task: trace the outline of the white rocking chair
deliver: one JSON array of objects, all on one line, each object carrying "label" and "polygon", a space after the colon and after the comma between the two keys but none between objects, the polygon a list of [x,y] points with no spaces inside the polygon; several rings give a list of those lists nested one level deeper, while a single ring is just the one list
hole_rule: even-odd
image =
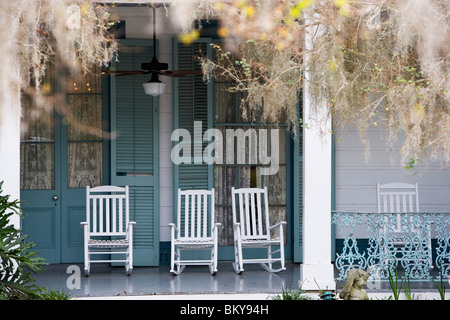
[{"label": "white rocking chair", "polygon": [[[217,273],[218,257],[218,227],[222,224],[214,222],[215,216],[215,206],[214,202],[215,198],[214,187],[211,191],[207,190],[190,190],[182,191],[178,188],[178,200],[176,218],[176,223],[170,223],[171,231],[171,267],[170,271],[176,275],[181,274],[187,265],[208,265],[211,274]],[[182,259],[182,252],[188,250],[209,250],[209,259]]]},{"label": "white rocking chair", "polygon": [[[401,256],[402,260],[408,260],[408,256],[402,256],[403,252],[402,248],[408,252],[411,250],[419,250],[422,252],[423,260],[431,269],[432,266],[432,260],[431,237],[430,231],[425,235],[427,238],[427,243],[417,243],[417,239],[421,238],[419,234],[421,228],[413,225],[410,218],[408,229],[410,231],[413,243],[406,247],[402,238],[404,232],[402,229],[401,213],[408,213],[419,212],[419,202],[418,183],[412,184],[395,182],[384,184],[377,183],[377,204],[379,213],[397,213],[393,233],[394,239],[393,243],[387,243],[383,246],[385,253],[391,256],[397,257]],[[411,251],[411,257],[415,255]],[[389,239],[388,235],[384,238]],[[387,233],[387,230],[382,231]]]},{"label": "white rocking chair", "polygon": [[[240,273],[244,271],[243,264],[250,263],[259,263],[266,270],[272,272],[279,272],[285,270],[284,239],[283,227],[287,223],[283,221],[271,226],[269,224],[269,209],[267,187],[263,189],[253,188],[248,188],[236,189],[232,186],[232,202],[234,235],[235,261],[232,265],[236,273]],[[243,248],[267,248],[267,258],[257,259],[247,259],[243,257]],[[279,228],[278,238],[271,238],[271,230]],[[273,269],[273,263],[280,262],[281,267],[277,269]],[[279,249],[272,251],[272,246],[279,246]],[[273,256],[279,253],[279,258]]]},{"label": "white rocking chair", "polygon": [[[92,188],[86,186],[86,222],[81,222],[81,225],[84,230],[84,266],[85,275],[90,276],[90,263],[99,263],[118,262],[125,263],[126,274],[130,276],[133,266],[133,229],[135,222],[129,222],[129,190],[128,186],[123,187],[111,186],[100,186]],[[106,255],[110,259],[92,259],[94,255]],[[113,259],[113,255],[121,255],[125,259]]]}]

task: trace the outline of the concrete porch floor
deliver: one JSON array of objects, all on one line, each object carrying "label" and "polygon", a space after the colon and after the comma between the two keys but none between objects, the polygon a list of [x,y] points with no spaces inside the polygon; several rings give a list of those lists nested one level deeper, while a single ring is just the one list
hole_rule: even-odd
[{"label": "concrete porch floor", "polygon": [[[154,296],[171,299],[182,296],[200,295],[204,297],[208,295],[226,295],[238,298],[244,295],[246,299],[265,299],[271,294],[280,294],[283,288],[298,289],[299,273],[299,265],[287,260],[285,271],[276,274],[265,271],[261,266],[249,264],[244,266],[245,271],[239,275],[234,272],[231,262],[219,262],[218,272],[214,275],[210,275],[208,266],[187,266],[183,273],[177,276],[170,273],[170,266],[148,267],[134,267],[131,276],[126,276],[124,267],[112,267],[107,264],[91,264],[91,272],[89,277],[84,277],[83,264],[60,264],[48,265],[44,271],[34,275],[37,285],[61,291],[67,291],[75,298],[125,297],[138,298]],[[80,288],[68,289],[68,281],[73,284],[71,276],[74,272],[68,272],[68,266],[78,266],[81,274],[80,281]]]},{"label": "concrete porch floor", "polygon": [[[210,275],[208,266],[187,266],[183,273],[177,276],[171,274],[169,266],[164,265],[157,267],[134,267],[132,274],[126,277],[124,267],[112,267],[107,264],[94,264],[91,268],[91,273],[90,277],[84,277],[83,264],[60,264],[48,265],[44,271],[34,275],[37,285],[61,291],[68,291],[74,299],[112,299],[116,298],[127,299],[202,299],[259,300],[270,299],[270,295],[276,295],[282,293],[282,288],[294,290],[299,289],[299,264],[286,261],[286,271],[278,273],[271,273],[264,270],[261,266],[250,264],[244,266],[245,271],[241,274],[235,273],[230,262],[222,261],[219,265],[219,271],[214,275]],[[432,281],[410,281],[411,290],[417,299],[440,299],[438,289]],[[393,293],[388,281],[382,281],[377,283],[367,283],[366,288],[370,298],[377,299],[386,299]],[[67,285],[76,284],[73,271],[68,273],[68,266],[77,266],[80,273],[79,282],[80,288],[71,288]],[[446,299],[449,299],[450,284],[445,278],[444,284],[447,290]],[[344,282],[340,280],[337,284],[337,292],[341,292]],[[437,271],[431,271],[433,277],[437,277]],[[404,283],[401,290],[403,295],[404,289]],[[310,293],[316,298],[317,293]],[[399,272],[399,284],[401,275]]]}]

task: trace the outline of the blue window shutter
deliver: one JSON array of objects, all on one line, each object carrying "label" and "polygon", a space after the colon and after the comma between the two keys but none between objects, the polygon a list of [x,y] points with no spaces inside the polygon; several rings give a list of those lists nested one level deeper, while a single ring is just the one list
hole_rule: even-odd
[{"label": "blue window shutter", "polygon": [[[213,114],[212,97],[212,84],[204,82],[201,75],[185,76],[174,79],[174,94],[173,129],[185,129],[189,131],[191,135],[191,147],[192,164],[184,164],[174,165],[174,193],[179,188],[183,190],[190,189],[211,189],[213,185],[213,166],[203,162],[200,164],[194,164],[194,121],[202,121],[202,135],[208,128],[212,128],[212,118]],[[197,58],[201,54],[205,54],[212,57],[211,43],[211,39],[200,39],[190,45],[181,44],[174,38],[174,69],[179,70],[201,70],[201,66]],[[207,144],[204,140],[201,147],[203,151]],[[178,197],[174,196],[175,202]],[[178,143],[174,141],[174,145]]]},{"label": "blue window shutter", "polygon": [[[149,80],[149,75],[111,76],[111,131],[117,135],[111,142],[111,183],[119,186],[130,185],[130,220],[137,222],[134,231],[134,266],[155,266],[159,264],[159,168],[158,103],[158,99],[145,94],[141,84]],[[141,63],[150,61],[153,52],[151,41],[145,40],[121,40],[118,55],[118,61],[112,67],[118,70],[140,70]]]}]

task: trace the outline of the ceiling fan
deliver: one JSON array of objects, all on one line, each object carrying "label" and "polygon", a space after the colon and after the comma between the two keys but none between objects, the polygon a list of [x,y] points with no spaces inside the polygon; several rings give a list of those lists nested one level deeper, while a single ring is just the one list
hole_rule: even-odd
[{"label": "ceiling fan", "polygon": [[155,96],[162,94],[166,85],[159,80],[159,75],[163,76],[178,77],[189,75],[202,75],[202,72],[199,70],[169,70],[168,63],[159,62],[156,57],[156,34],[155,9],[159,7],[159,4],[152,4],[153,14],[153,57],[151,62],[145,62],[141,64],[141,70],[130,71],[112,70],[106,70],[102,73],[109,74],[119,76],[131,75],[144,74],[151,74],[151,78],[148,82],[143,84],[146,94],[149,94]]}]

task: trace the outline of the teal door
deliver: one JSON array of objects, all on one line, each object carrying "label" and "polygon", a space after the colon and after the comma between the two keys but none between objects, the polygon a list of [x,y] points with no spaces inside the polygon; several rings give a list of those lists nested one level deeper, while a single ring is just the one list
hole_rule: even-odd
[{"label": "teal door", "polygon": [[21,200],[25,217],[22,224],[23,232],[29,236],[27,240],[36,244],[34,248],[49,263],[75,263],[83,261],[83,234],[79,223],[85,220],[85,187],[99,185],[107,181],[108,161],[103,161],[108,155],[107,141],[103,139],[104,121],[107,116],[102,97],[103,86],[100,72],[84,77],[74,78],[52,68],[43,82],[44,98],[39,103],[24,95],[22,99],[23,110],[21,146]]}]

